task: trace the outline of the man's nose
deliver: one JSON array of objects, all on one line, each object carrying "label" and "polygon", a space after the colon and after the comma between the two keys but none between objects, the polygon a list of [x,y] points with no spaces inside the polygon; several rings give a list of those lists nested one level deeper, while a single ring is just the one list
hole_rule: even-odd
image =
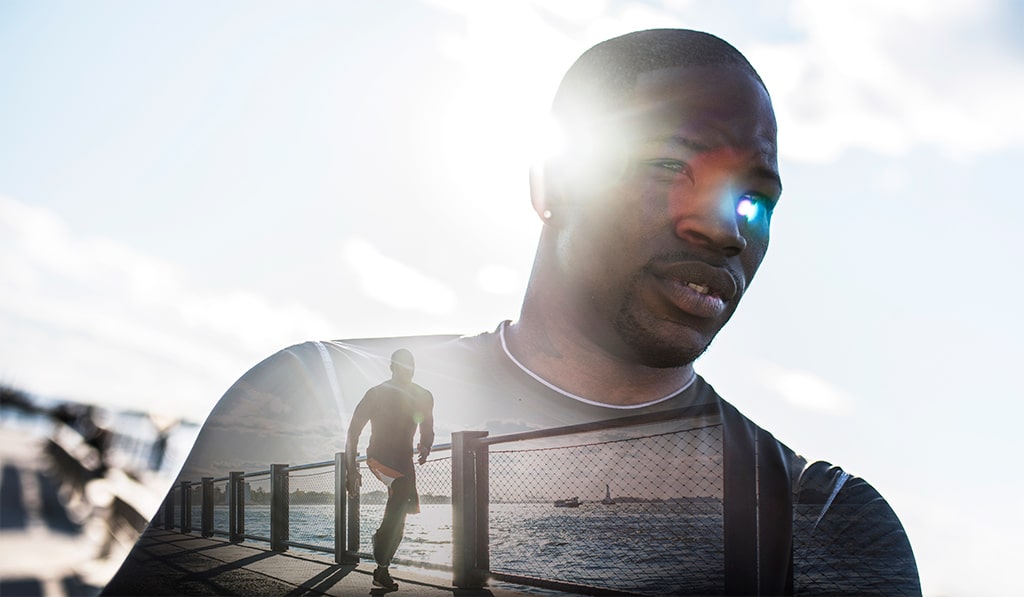
[{"label": "man's nose", "polygon": [[709,250],[726,257],[738,256],[747,247],[747,241],[741,232],[737,207],[738,190],[727,184],[710,184],[698,185],[689,192],[674,193],[670,198],[670,205],[675,233],[681,239],[696,246]]}]

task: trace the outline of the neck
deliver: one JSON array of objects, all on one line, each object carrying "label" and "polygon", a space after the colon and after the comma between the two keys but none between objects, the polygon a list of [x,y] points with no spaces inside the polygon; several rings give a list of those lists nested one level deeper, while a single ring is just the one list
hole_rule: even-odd
[{"label": "neck", "polygon": [[557,230],[546,225],[542,232],[519,320],[507,326],[505,338],[508,351],[523,366],[549,383],[586,400],[616,406],[626,406],[644,404],[670,395],[691,383],[695,374],[691,363],[676,368],[658,368],[646,366],[622,356],[582,331],[574,315],[580,308],[578,301],[565,292],[565,276],[557,262]]},{"label": "neck", "polygon": [[670,395],[689,384],[694,375],[692,364],[671,368],[655,368],[631,362],[611,354],[574,328],[567,318],[556,320],[548,314],[559,310],[530,310],[526,301],[520,320],[507,326],[505,336],[507,348],[514,358],[539,377],[566,391],[591,401],[616,406],[628,406],[648,403]]}]

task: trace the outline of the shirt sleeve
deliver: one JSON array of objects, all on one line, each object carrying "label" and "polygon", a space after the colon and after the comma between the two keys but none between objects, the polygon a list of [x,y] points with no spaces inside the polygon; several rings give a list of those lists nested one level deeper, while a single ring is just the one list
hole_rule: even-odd
[{"label": "shirt sleeve", "polygon": [[817,461],[805,469],[798,484],[794,515],[794,582],[797,595],[824,595],[847,594],[870,595],[921,595],[921,589],[916,563],[908,537],[896,514],[875,488],[865,481],[827,463]]}]

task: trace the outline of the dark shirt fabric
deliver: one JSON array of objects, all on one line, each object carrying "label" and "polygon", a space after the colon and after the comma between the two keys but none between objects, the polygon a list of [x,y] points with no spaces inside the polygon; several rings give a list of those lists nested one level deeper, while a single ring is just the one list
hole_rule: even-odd
[{"label": "dark shirt fabric", "polygon": [[[690,415],[588,435],[584,469],[527,457],[580,452],[569,440],[548,439],[536,450],[491,454],[491,502],[507,499],[502,470],[501,458],[519,458],[520,477],[505,475],[517,483],[548,475],[543,484],[570,487],[582,477],[592,477],[603,497],[608,479],[665,504],[684,503],[709,508],[700,515],[712,522],[695,538],[680,537],[680,562],[692,560],[690,541],[714,535],[702,564],[710,580],[700,585],[663,585],[658,593],[721,594],[921,594],[912,548],[898,518],[878,492],[865,481],[824,462],[808,462],[724,401],[702,377],[666,400],[640,408],[620,409],[579,401],[531,375],[511,360],[502,345],[501,325],[495,331],[470,337],[422,336],[303,343],[283,350],[254,367],[231,388],[209,416],[180,475],[180,481],[222,475],[231,470],[261,470],[272,462],[304,463],[321,461],[344,449],[344,429],[368,387],[387,376],[391,352],[406,347],[416,356],[416,381],[438,398],[433,412],[441,437],[460,430],[486,431],[491,436],[641,416],[659,417],[668,411]],[[411,441],[408,423],[398,432],[409,447],[387,456],[410,461]],[[130,577],[131,557],[115,580]],[[642,458],[629,451],[640,445],[648,446]],[[690,495],[682,503],[676,493]]]},{"label": "dark shirt fabric", "polygon": [[349,434],[360,430],[369,422],[371,433],[366,455],[405,475],[413,475],[413,442],[418,427],[420,431],[420,447],[429,451],[434,439],[433,422],[433,398],[430,392],[415,383],[403,384],[389,380],[370,389],[356,407],[351,421]]}]

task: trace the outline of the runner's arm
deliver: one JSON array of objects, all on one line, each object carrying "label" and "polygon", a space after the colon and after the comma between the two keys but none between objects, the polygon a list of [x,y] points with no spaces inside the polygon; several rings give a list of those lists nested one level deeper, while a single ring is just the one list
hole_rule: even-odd
[{"label": "runner's arm", "polygon": [[430,452],[434,440],[433,399],[432,394],[427,390],[426,395],[423,418],[419,425],[420,431],[420,439],[418,449],[419,456],[418,461],[421,465],[425,463]]},{"label": "runner's arm", "polygon": [[345,450],[347,473],[347,490],[351,496],[358,492],[361,480],[358,466],[356,462],[359,438],[372,413],[372,396],[369,390],[355,408],[349,425]]}]

